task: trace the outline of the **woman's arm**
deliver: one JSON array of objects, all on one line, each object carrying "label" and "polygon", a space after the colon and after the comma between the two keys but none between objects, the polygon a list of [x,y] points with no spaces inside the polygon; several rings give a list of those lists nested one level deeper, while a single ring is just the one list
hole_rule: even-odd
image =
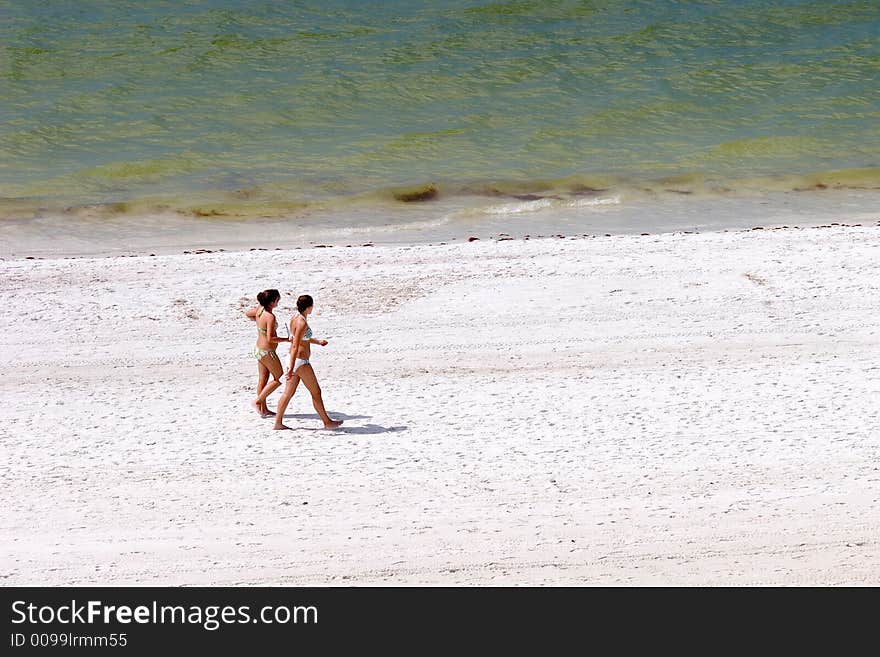
[{"label": "woman's arm", "polygon": [[312,338],[307,341],[311,344],[314,344],[322,346],[326,346],[328,344],[327,340],[321,339]]},{"label": "woman's arm", "polygon": [[282,342],[290,342],[289,338],[283,338],[277,337],[275,333],[275,329],[276,321],[274,315],[270,314],[267,321],[267,338],[270,344],[278,344]]},{"label": "woman's arm", "polygon": [[256,316],[258,311],[256,306],[245,311],[245,315],[250,319],[254,321],[256,321]]}]

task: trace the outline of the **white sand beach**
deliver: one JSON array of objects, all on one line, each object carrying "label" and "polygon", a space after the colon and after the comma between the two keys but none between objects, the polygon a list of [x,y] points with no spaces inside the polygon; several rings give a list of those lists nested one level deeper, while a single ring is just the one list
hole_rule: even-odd
[{"label": "white sand beach", "polygon": [[[444,245],[349,247],[0,262],[3,323],[0,368],[0,503],[0,582],[6,585],[480,584],[577,585],[880,585],[880,226],[867,226],[458,243]],[[331,414],[346,421],[341,431],[324,432],[302,387],[287,410],[292,432],[275,432],[249,408],[256,382],[255,327],[242,313],[267,286],[282,290],[278,317],[289,319],[297,294],[310,293],[317,302],[310,326],[329,346],[313,348],[312,360]]]}]

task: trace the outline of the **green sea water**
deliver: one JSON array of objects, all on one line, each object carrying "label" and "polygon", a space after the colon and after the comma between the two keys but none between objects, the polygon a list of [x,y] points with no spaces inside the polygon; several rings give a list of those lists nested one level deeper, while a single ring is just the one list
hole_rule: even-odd
[{"label": "green sea water", "polygon": [[210,216],[285,215],[312,204],[339,201],[366,203],[434,185],[422,198],[475,194],[518,195],[557,189],[572,194],[611,189],[671,190],[677,192],[815,188],[880,188],[880,1],[763,0],[402,1],[64,0],[0,0],[0,214],[20,217],[43,208],[105,204],[122,212],[160,202]]}]

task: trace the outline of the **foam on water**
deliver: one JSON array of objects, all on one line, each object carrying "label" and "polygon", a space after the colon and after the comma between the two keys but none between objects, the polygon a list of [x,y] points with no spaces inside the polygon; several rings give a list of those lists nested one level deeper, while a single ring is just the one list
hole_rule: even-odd
[{"label": "foam on water", "polygon": [[556,198],[543,198],[515,203],[496,205],[477,209],[476,212],[489,215],[512,215],[551,209],[580,208],[607,205],[615,205],[620,203],[620,198],[615,196],[610,198],[578,199],[571,200]]}]

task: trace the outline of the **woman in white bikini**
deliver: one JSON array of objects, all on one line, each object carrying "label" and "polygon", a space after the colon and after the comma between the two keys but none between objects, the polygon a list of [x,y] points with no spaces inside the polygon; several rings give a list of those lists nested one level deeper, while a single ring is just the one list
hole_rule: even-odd
[{"label": "woman in white bikini", "polygon": [[324,424],[324,429],[335,429],[344,423],[340,420],[332,420],[325,410],[319,385],[312,367],[309,361],[311,344],[324,346],[328,344],[327,340],[313,338],[311,330],[307,322],[307,316],[312,312],[314,305],[312,297],[308,295],[302,295],[297,300],[298,314],[291,319],[290,326],[290,365],[287,375],[286,385],[278,404],[274,430],[291,429],[283,424],[283,418],[287,405],[294,394],[301,379],[311,394],[313,405]]},{"label": "woman in white bikini", "polygon": [[[245,315],[257,323],[258,331],[257,341],[251,355],[257,360],[259,373],[257,389],[257,398],[250,404],[263,418],[275,415],[268,408],[266,401],[267,396],[281,385],[280,378],[283,372],[281,361],[276,352],[276,345],[281,342],[289,342],[290,338],[280,338],[275,335],[276,319],[272,312],[280,300],[280,292],[276,289],[269,289],[258,293],[257,298],[260,305],[246,311]],[[273,382],[268,382],[270,372],[273,377]]]}]

